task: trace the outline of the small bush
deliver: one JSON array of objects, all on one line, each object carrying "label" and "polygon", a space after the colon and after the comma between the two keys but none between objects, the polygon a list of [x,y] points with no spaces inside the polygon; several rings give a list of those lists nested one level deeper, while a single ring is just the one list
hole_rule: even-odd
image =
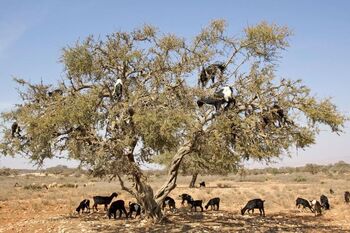
[{"label": "small bush", "polygon": [[297,176],[294,180],[296,182],[305,182],[308,180],[306,178],[301,176]]},{"label": "small bush", "polygon": [[18,171],[14,169],[7,168],[3,168],[1,169],[0,170],[0,176],[7,176],[14,175],[18,175]]}]

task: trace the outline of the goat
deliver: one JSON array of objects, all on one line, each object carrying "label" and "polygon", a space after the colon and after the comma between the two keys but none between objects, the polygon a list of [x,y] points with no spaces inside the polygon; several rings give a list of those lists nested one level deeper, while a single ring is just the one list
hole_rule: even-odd
[{"label": "goat", "polygon": [[331,193],[329,194],[334,194],[335,193],[331,187],[329,191]]},{"label": "goat", "polygon": [[219,64],[212,64],[205,68],[202,68],[198,82],[198,86],[200,86],[200,85],[204,88],[209,80],[210,78],[212,81],[213,84],[215,82],[215,78],[218,74],[221,75],[222,75],[225,69],[226,68],[224,64],[217,63]]},{"label": "goat", "polygon": [[114,86],[114,89],[112,94],[115,99],[119,101],[122,98],[123,86],[122,80],[119,78],[118,78]]},{"label": "goat", "polygon": [[141,214],[141,206],[139,204],[135,203],[133,203],[129,202],[129,212],[128,216],[131,218],[132,217],[132,213],[135,212],[136,212],[135,219],[136,217],[137,216]]},{"label": "goat", "polygon": [[121,218],[122,214],[123,211],[126,216],[126,218],[128,218],[128,214],[125,208],[125,202],[122,200],[116,200],[118,201],[114,201],[110,206],[108,210],[108,214],[109,220],[113,214],[114,215],[114,219],[116,219],[116,211],[119,210],[119,218]]},{"label": "goat", "polygon": [[321,195],[320,197],[320,201],[322,208],[326,209],[324,210],[329,210],[330,208],[329,202],[327,197],[325,195]]},{"label": "goat", "polygon": [[310,212],[313,212],[313,210],[308,200],[298,197],[296,200],[296,207],[300,208],[300,206],[303,206],[303,209],[308,208],[312,211]]},{"label": "goat", "polygon": [[204,181],[203,181],[199,183],[200,187],[206,187],[206,185]]},{"label": "goat", "polygon": [[344,197],[345,201],[347,204],[350,203],[350,192],[348,191],[347,190],[344,194]]},{"label": "goat", "polygon": [[176,208],[175,204],[175,200],[172,198],[168,196],[163,200],[162,210],[163,208],[163,211],[167,204],[169,208],[171,210],[175,210]]},{"label": "goat", "polygon": [[97,206],[98,205],[103,205],[105,206],[104,210],[107,210],[108,205],[110,204],[113,198],[118,196],[118,194],[114,192],[114,193],[111,194],[111,196],[94,196],[93,198],[94,202],[93,209],[97,209],[95,210],[98,211]]},{"label": "goat", "polygon": [[317,201],[317,200],[313,200],[309,202],[311,202],[311,205],[314,211],[315,215],[315,216],[322,215],[322,207],[320,203],[320,202]]},{"label": "goat", "polygon": [[201,208],[201,212],[203,212],[203,208],[202,205],[203,201],[201,200],[193,200],[188,203],[191,205],[191,210],[192,212],[193,208],[195,208],[195,212],[196,212],[196,208],[199,207]]},{"label": "goat", "polygon": [[265,216],[264,205],[265,200],[257,199],[253,199],[249,201],[248,202],[245,206],[245,207],[241,209],[241,214],[244,215],[245,211],[249,210],[248,211],[248,214],[252,209],[252,213],[254,213],[254,209],[259,209],[260,215]]},{"label": "goat", "polygon": [[223,99],[214,98],[210,97],[204,97],[206,98],[202,98],[198,100],[197,99],[197,103],[198,107],[202,107],[205,104],[212,105],[214,106],[216,111],[218,111],[220,109],[221,105],[223,105],[225,102],[225,100]]},{"label": "goat", "polygon": [[236,101],[233,97],[233,91],[232,87],[226,86],[219,90],[220,91],[215,92],[213,97],[207,97],[199,99],[197,102],[198,107],[202,107],[205,104],[212,105],[214,106],[216,111],[218,111],[221,107],[222,105],[226,103],[226,107],[225,105],[224,110],[225,112],[229,107],[230,109],[231,104],[236,105]]},{"label": "goat", "polygon": [[21,129],[17,122],[13,122],[13,124],[11,126],[11,132],[12,138],[16,137],[16,136],[20,138],[21,138],[21,133],[20,135]]},{"label": "goat", "polygon": [[185,202],[186,200],[188,205],[190,201],[193,201],[193,198],[188,194],[185,193],[179,196],[180,197],[182,198],[182,200],[181,204],[183,205]]},{"label": "goat", "polygon": [[78,213],[79,214],[80,214],[80,210],[82,210],[82,214],[86,208],[90,213],[90,200],[88,199],[83,199],[85,200],[81,201],[79,205],[76,209],[76,210]]},{"label": "goat", "polygon": [[221,198],[218,197],[210,199],[205,207],[206,211],[210,205],[211,206],[211,210],[213,210],[214,209],[215,211],[215,205],[217,208],[216,210],[219,210],[220,199]]}]

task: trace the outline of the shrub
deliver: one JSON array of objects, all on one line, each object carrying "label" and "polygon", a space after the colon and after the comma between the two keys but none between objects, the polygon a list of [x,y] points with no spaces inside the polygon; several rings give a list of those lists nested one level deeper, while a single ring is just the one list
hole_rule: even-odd
[{"label": "shrub", "polygon": [[301,176],[297,176],[294,180],[296,182],[305,182],[308,180],[306,178]]}]

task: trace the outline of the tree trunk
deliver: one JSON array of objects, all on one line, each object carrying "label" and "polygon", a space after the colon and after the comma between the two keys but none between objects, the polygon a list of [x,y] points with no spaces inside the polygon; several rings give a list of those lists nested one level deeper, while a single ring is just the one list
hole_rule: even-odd
[{"label": "tree trunk", "polygon": [[169,171],[169,174],[168,179],[165,183],[158,191],[154,198],[159,206],[161,206],[165,197],[176,187],[176,183],[179,167],[181,163],[184,156],[192,152],[193,143],[195,140],[195,138],[191,140],[186,142],[185,142],[183,146],[179,149],[173,158]]},{"label": "tree trunk", "polygon": [[189,188],[194,188],[195,186],[195,184],[197,179],[198,173],[194,173],[193,175],[192,173],[192,178],[190,184],[189,183]]},{"label": "tree trunk", "polygon": [[144,182],[140,182],[138,186],[138,191],[139,195],[141,192],[140,200],[139,200],[145,211],[146,216],[150,217],[151,218],[156,222],[161,222],[163,218],[163,213],[161,209],[161,205],[158,204],[155,199],[153,194],[153,190],[151,186]]},{"label": "tree trunk", "polygon": [[140,169],[135,166],[135,170],[133,172],[133,181],[135,185],[135,191],[125,186],[123,181],[121,177],[117,174],[122,189],[128,192],[135,197],[138,201],[143,207],[145,211],[146,216],[152,218],[154,222],[160,222],[163,220],[163,216],[162,207],[164,198],[176,187],[176,183],[178,172],[179,167],[184,156],[188,154],[192,151],[193,142],[192,140],[186,142],[177,152],[173,158],[169,171],[169,175],[168,179],[162,187],[158,191],[156,195],[154,195],[152,187],[148,184],[146,180],[142,178],[142,173]]}]

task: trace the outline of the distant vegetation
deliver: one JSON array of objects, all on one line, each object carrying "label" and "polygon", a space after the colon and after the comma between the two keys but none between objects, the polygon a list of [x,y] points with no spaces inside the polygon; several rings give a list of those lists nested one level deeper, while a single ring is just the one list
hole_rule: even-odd
[{"label": "distant vegetation", "polygon": [[304,165],[306,166],[296,167],[292,167],[270,168],[272,167],[261,169],[249,169],[245,170],[245,175],[249,175],[270,174],[276,175],[279,174],[283,174],[302,173],[306,173],[315,174],[319,173],[330,174],[332,173],[337,174],[341,174],[350,173],[350,164],[347,163],[343,161],[340,161],[334,164],[325,165],[309,164]]},{"label": "distant vegetation", "polygon": [[49,174],[62,175],[66,176],[73,175],[77,176],[78,177],[82,175],[83,174],[88,174],[88,171],[77,168],[70,168],[64,165],[57,165],[57,166],[44,169],[37,169],[39,170],[31,169],[19,169],[1,168],[0,171],[0,176],[6,176],[22,174],[29,173],[37,172]]},{"label": "distant vegetation", "polygon": [[[259,169],[247,169],[241,170],[237,173],[242,176],[255,175],[270,174],[274,175],[281,174],[304,173],[309,173],[313,175],[318,173],[329,174],[343,174],[350,173],[350,164],[343,161],[339,161],[339,162],[332,164],[327,165],[307,164],[305,166],[295,167],[287,167],[275,168],[271,167]],[[37,172],[51,174],[62,175],[66,176],[73,175],[78,177],[82,175],[87,175],[90,173],[88,171],[77,168],[70,168],[66,166],[62,165],[56,165],[58,166],[48,168],[40,170],[20,169],[0,168],[0,176],[6,176],[22,174],[27,173]],[[147,170],[146,174],[160,176],[165,174],[165,171],[161,170]]]}]

